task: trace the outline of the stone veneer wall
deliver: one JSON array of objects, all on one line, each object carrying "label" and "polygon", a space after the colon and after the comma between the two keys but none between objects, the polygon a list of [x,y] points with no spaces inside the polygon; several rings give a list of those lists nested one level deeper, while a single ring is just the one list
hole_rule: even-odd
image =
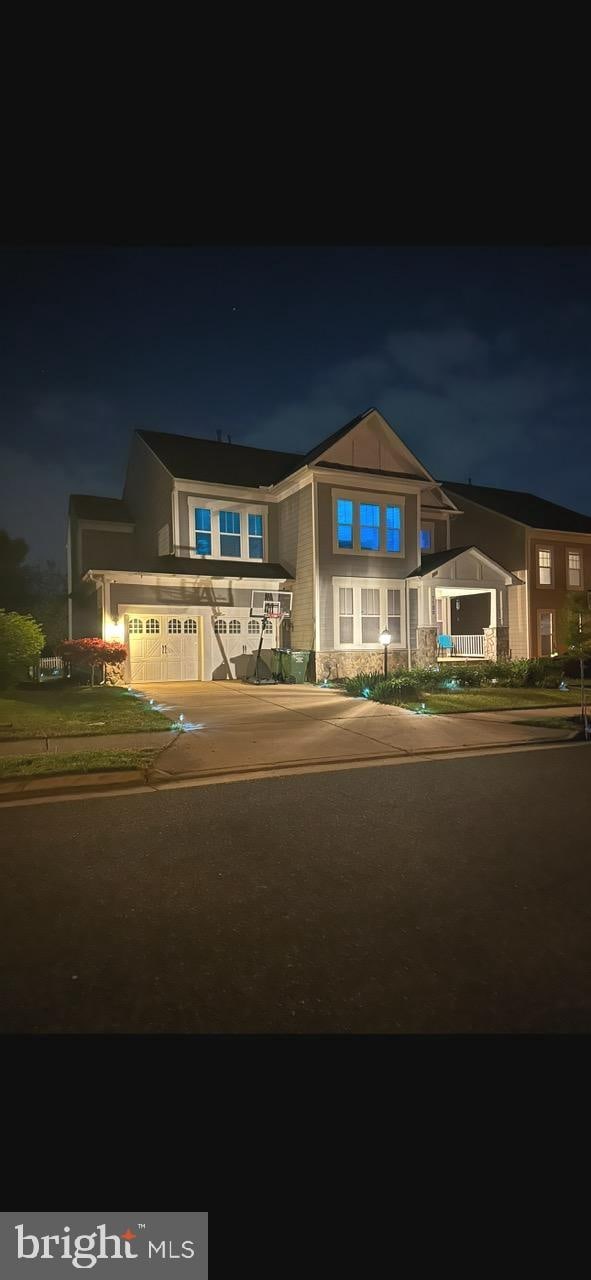
[{"label": "stone veneer wall", "polygon": [[509,658],[509,627],[501,626],[503,627],[490,627],[484,628],[484,658],[489,661],[503,661]]},{"label": "stone veneer wall", "polygon": [[120,664],[105,664],[105,684],[116,686],[127,686],[127,682],[124,675],[126,665],[125,662]]},{"label": "stone veneer wall", "polygon": [[416,662],[419,667],[427,667],[437,662],[437,627],[429,626],[417,627],[417,641]]},{"label": "stone veneer wall", "polygon": [[[350,650],[324,651],[315,653],[315,677],[318,682],[324,679],[338,679],[363,673],[384,672],[384,660],[383,649],[371,651]],[[407,653],[404,651],[388,649],[388,673],[397,668],[407,668]]]}]

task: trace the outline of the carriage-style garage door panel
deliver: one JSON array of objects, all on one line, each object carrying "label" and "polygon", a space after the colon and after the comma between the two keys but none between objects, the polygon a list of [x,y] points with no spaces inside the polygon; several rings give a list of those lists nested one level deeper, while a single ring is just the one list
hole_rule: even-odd
[{"label": "carriage-style garage door panel", "polygon": [[200,618],[168,614],[129,614],[129,647],[131,679],[138,682],[147,681],[174,681],[199,679],[199,637]]}]

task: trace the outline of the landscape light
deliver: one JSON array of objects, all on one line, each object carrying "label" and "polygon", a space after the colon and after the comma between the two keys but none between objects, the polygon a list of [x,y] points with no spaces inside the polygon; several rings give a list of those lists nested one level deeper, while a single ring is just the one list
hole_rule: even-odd
[{"label": "landscape light", "polygon": [[362,696],[366,698],[368,698],[370,694],[370,690],[369,688],[365,688],[362,692]]}]

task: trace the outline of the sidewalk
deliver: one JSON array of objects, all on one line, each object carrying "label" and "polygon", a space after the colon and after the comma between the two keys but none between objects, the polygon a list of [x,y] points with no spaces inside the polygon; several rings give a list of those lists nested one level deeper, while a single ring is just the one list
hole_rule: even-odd
[{"label": "sidewalk", "polygon": [[141,749],[145,748],[159,750],[174,740],[175,735],[169,729],[127,734],[93,735],[22,739],[17,739],[0,742],[0,757],[13,756],[36,756],[48,753],[65,754],[108,750]]}]

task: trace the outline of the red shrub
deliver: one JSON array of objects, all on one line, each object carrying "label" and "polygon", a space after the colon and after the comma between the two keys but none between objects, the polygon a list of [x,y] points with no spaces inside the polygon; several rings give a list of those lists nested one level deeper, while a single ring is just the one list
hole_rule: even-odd
[{"label": "red shrub", "polygon": [[75,665],[90,668],[92,677],[92,683],[94,683],[94,674],[96,667],[106,664],[120,664],[124,662],[127,656],[127,649],[125,645],[114,641],[106,641],[98,637],[85,637],[71,640],[64,640],[58,647],[60,655],[66,660]]}]

